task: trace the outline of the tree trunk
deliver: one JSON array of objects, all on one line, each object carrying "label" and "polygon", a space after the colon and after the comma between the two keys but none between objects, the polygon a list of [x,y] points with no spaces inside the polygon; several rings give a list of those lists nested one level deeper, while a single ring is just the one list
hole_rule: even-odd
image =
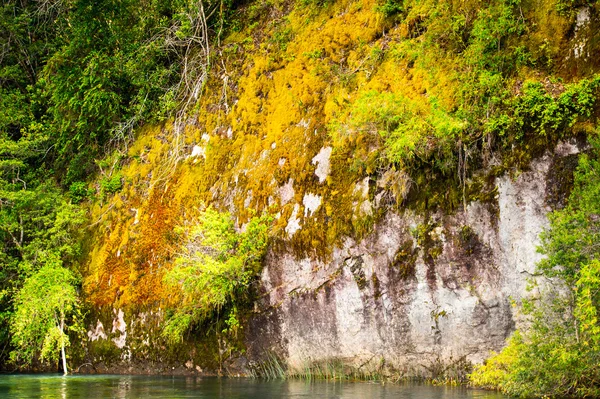
[{"label": "tree trunk", "polygon": [[64,337],[64,318],[65,317],[61,318],[60,328],[61,336],[61,347],[62,363],[63,367],[64,375],[67,375],[68,373],[65,350]]}]

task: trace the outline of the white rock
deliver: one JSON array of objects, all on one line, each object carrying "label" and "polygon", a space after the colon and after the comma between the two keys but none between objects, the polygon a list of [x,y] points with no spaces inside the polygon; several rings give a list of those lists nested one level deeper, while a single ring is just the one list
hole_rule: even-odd
[{"label": "white rock", "polygon": [[251,204],[251,202],[253,198],[253,194],[252,190],[248,190],[247,195],[244,201],[244,206],[245,208],[249,208]]},{"label": "white rock", "polygon": [[197,145],[195,145],[192,150],[190,157],[205,157],[205,148]]},{"label": "white rock", "polygon": [[286,204],[291,200],[293,199],[295,195],[295,191],[293,187],[294,179],[290,178],[287,183],[280,187],[278,191],[279,191],[279,195],[281,203],[282,206]]},{"label": "white rock", "polygon": [[133,225],[137,225],[139,222],[139,209],[135,208],[131,208],[131,211],[134,212],[134,220]]},{"label": "white rock", "polygon": [[361,197],[362,198],[368,198],[370,177],[367,176],[362,180],[360,182],[356,183],[353,191],[355,195],[357,195]]},{"label": "white rock", "polygon": [[576,143],[570,142],[559,142],[555,148],[555,149],[554,153],[559,156],[563,157],[565,156],[578,154],[581,152],[580,151]]},{"label": "white rock", "polygon": [[119,349],[125,348],[126,343],[127,333],[126,328],[127,326],[124,320],[124,315],[123,311],[119,308],[117,315],[113,322],[112,333],[116,333],[117,331],[121,333],[119,337],[114,338],[112,340]]},{"label": "white rock", "polygon": [[90,341],[94,341],[101,338],[102,339],[107,339],[107,335],[105,333],[104,328],[102,323],[99,319],[95,328],[87,332],[88,337]]},{"label": "white rock", "polygon": [[583,7],[578,10],[578,12],[576,18],[576,24],[575,29],[576,33],[578,31],[586,25],[590,20],[590,8],[588,7]]},{"label": "white rock", "polygon": [[330,171],[330,159],[332,151],[332,147],[327,146],[321,149],[319,153],[314,157],[312,159],[312,164],[317,166],[315,172],[319,179],[319,183],[323,183],[329,175]]},{"label": "white rock", "polygon": [[303,199],[303,203],[305,210],[304,214],[306,218],[310,216],[321,206],[322,200],[321,196],[309,193],[304,195]]},{"label": "white rock", "polygon": [[298,127],[302,127],[306,129],[309,127],[310,123],[310,118],[309,120],[301,119],[301,120],[297,125]]},{"label": "white rock", "polygon": [[575,44],[573,49],[575,58],[581,58],[584,54],[584,50],[586,46],[587,42],[587,37],[581,37],[577,34],[590,22],[590,7],[583,7],[578,10],[576,18],[575,35]]},{"label": "white rock", "polygon": [[299,210],[299,204],[295,204],[292,214],[288,220],[288,223],[285,229],[286,232],[290,237],[294,235],[297,231],[301,229],[300,223],[300,219],[298,218],[297,217]]},{"label": "white rock", "polygon": [[[499,350],[505,345],[506,339],[520,321],[511,304],[527,296],[527,281],[541,257],[536,248],[539,244],[539,233],[548,226],[546,215],[549,210],[544,201],[546,178],[551,161],[549,156],[532,162],[531,169],[514,180],[507,176],[497,179],[499,213],[487,204],[475,202],[451,215],[431,215],[439,225],[429,233],[432,240],[439,243],[441,251],[431,264],[417,244],[412,232],[425,223],[425,218],[409,211],[401,213],[388,212],[375,227],[373,233],[359,241],[347,237],[333,252],[329,261],[307,258],[298,259],[293,253],[280,252],[268,258],[261,277],[269,305],[278,308],[277,326],[271,326],[281,339],[268,345],[282,345],[289,366],[303,368],[308,361],[325,361],[336,357],[357,367],[376,368],[382,358],[389,366],[420,372],[439,361],[451,363],[461,358],[477,363],[488,357],[490,350]],[[415,273],[399,278],[398,268],[411,266],[394,264],[399,248],[416,251],[416,258],[404,262],[414,262]],[[470,226],[475,237],[477,255],[468,255],[460,242],[463,226]],[[355,190],[358,205],[363,212],[363,200],[368,201],[367,183],[361,181]],[[295,206],[285,231],[290,235],[300,228],[298,217],[299,205]],[[305,217],[312,215],[318,202],[313,193],[304,196]],[[572,152],[575,148],[565,147],[558,152]]]}]

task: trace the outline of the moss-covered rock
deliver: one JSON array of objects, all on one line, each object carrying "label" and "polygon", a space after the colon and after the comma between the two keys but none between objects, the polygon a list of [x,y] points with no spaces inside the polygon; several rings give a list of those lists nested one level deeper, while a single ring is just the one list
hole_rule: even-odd
[{"label": "moss-covered rock", "polygon": [[[373,272],[361,263],[363,253],[352,253],[347,266],[361,294],[381,299],[388,295],[385,280],[403,282],[400,297],[418,280],[417,265],[420,258],[427,266],[426,276],[429,286],[474,283],[481,264],[471,258],[488,259],[489,252],[475,231],[444,225],[445,221],[476,203],[485,207],[496,223],[500,218],[498,178],[508,173],[517,177],[533,160],[579,132],[592,132],[598,110],[594,100],[600,84],[592,57],[573,57],[575,46],[583,46],[583,53],[595,50],[597,4],[588,5],[590,21],[578,26],[577,10],[567,7],[559,11],[553,2],[404,1],[401,8],[375,0],[343,0],[313,4],[275,1],[241,4],[223,40],[214,44],[214,64],[192,116],[141,128],[127,150],[115,155],[114,170],[98,179],[96,200],[90,204],[91,225],[87,245],[87,261],[82,270],[84,294],[95,309],[123,309],[133,315],[138,309],[163,309],[177,305],[162,278],[171,267],[181,240],[174,231],[192,222],[204,204],[232,214],[239,230],[256,214],[274,214],[271,254],[291,254],[297,260],[310,259],[325,269],[348,243],[368,239],[392,212],[415,212],[418,223],[389,256],[389,269]],[[164,359],[170,349],[131,341],[131,358],[181,363],[186,357],[215,369],[216,334],[205,343],[201,327],[188,338],[198,352],[176,351]],[[570,183],[571,158],[558,158],[547,196],[560,207]],[[451,261],[475,266],[456,279],[439,273],[438,263]],[[90,343],[90,357],[109,363],[115,357],[111,343]],[[320,286],[323,291],[332,290],[338,275]],[[151,342],[161,342],[157,321]],[[454,253],[446,247],[457,239]],[[342,264],[335,269],[344,276]]]}]

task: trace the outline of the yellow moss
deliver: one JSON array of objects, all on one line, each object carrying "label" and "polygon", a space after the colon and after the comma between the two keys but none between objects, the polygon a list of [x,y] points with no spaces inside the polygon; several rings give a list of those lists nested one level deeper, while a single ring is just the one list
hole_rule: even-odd
[{"label": "yellow moss", "polygon": [[[180,162],[175,175],[166,182],[164,172],[172,131],[172,123],[142,128],[128,152],[129,159],[122,169],[126,187],[102,207],[94,206],[91,211],[93,218],[101,219],[94,232],[96,245],[91,252],[85,287],[91,298],[98,303],[138,304],[161,299],[160,268],[169,267],[169,244],[158,245],[177,223],[182,223],[202,203],[214,203],[233,212],[241,225],[251,216],[250,208],[282,213],[275,226],[284,238],[284,229],[295,205],[301,205],[305,193],[323,196],[324,204],[310,220],[302,220],[303,228],[292,240],[298,248],[331,248],[332,241],[350,232],[347,227],[352,213],[352,200],[331,189],[358,179],[355,173],[340,169],[319,185],[311,160],[328,141],[327,123],[339,108],[334,99],[355,96],[355,91],[347,87],[346,81],[357,78],[358,85],[369,87],[368,75],[361,68],[368,61],[372,43],[380,33],[380,17],[372,12],[373,1],[359,3],[347,1],[338,3],[307,23],[305,8],[295,9],[283,23],[268,32],[274,36],[285,30],[292,39],[285,48],[273,38],[257,46],[238,45],[246,40],[242,33],[233,34],[224,41],[225,46],[236,45],[246,53],[232,52],[231,63],[244,66],[235,70],[241,75],[229,77],[237,83],[237,90],[230,93],[229,113],[223,112],[220,83],[209,87],[199,106],[198,128],[189,125],[185,131],[186,145],[199,145],[203,133],[210,133],[209,143],[204,145],[206,156]],[[295,197],[281,208],[277,189],[293,177]],[[317,49],[320,57],[309,57]],[[298,216],[303,219],[303,205]]]},{"label": "yellow moss", "polygon": [[[434,0],[413,3],[403,23],[392,24],[375,11],[378,0],[339,0],[330,5],[316,8],[295,4],[287,16],[281,11],[290,5],[283,2],[262,6],[272,9],[256,17],[257,25],[231,34],[221,42],[222,63],[214,62],[206,89],[197,106],[197,119],[185,129],[183,160],[172,170],[173,122],[141,128],[130,147],[121,171],[126,185],[107,204],[95,204],[89,209],[95,224],[84,288],[96,303],[142,304],[165,300],[161,279],[162,273],[170,264],[176,237],[173,233],[175,226],[185,224],[204,203],[230,211],[242,226],[254,211],[281,213],[274,226],[279,245],[324,256],[345,236],[366,234],[375,217],[359,216],[354,185],[369,175],[376,178],[382,140],[374,132],[356,131],[332,139],[330,132],[334,123],[347,124],[354,103],[368,92],[390,92],[405,100],[415,114],[424,120],[432,114],[432,100],[444,112],[455,109],[460,71],[452,57],[420,57],[420,62],[412,62],[422,37],[411,37],[415,23],[429,15]],[[546,22],[528,40],[538,44],[553,31],[564,32],[568,24],[551,11],[527,7],[537,20]],[[332,146],[331,171],[325,182],[319,183],[312,159],[324,146]],[[442,4],[473,19],[482,2],[474,0],[451,0]],[[310,217],[304,218],[303,197],[308,193],[322,197],[322,206]],[[290,240],[284,230],[296,204],[302,228]],[[281,203],[279,189],[293,178],[294,196],[285,204]],[[203,146],[206,156],[190,157],[193,145]],[[561,44],[553,44],[549,54],[558,54]],[[373,190],[369,190],[368,199],[373,201]],[[211,136],[207,143],[203,138],[204,133]],[[403,196],[405,187],[397,191]],[[224,76],[229,84],[223,87]],[[432,25],[431,29],[446,28]]]}]

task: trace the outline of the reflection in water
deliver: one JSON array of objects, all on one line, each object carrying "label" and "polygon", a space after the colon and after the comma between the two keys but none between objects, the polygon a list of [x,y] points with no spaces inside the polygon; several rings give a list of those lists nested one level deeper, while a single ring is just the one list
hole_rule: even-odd
[{"label": "reflection in water", "polygon": [[359,382],[355,383],[292,381],[266,381],[251,379],[227,379],[192,377],[180,377],[110,376],[106,375],[94,376],[25,375],[0,375],[0,398],[18,398],[66,399],[83,398],[87,399],[106,398],[128,399],[133,398],[172,398],[249,399],[302,398],[353,399],[479,399],[501,399],[506,397],[495,393],[461,388],[437,387],[422,385],[400,385]]},{"label": "reflection in water", "polygon": [[65,376],[63,376],[63,378],[61,380],[61,397],[62,399],[66,399],[67,397],[67,380]]},{"label": "reflection in water", "polygon": [[117,392],[115,397],[119,399],[125,399],[129,397],[128,395],[131,388],[132,382],[132,377],[130,376],[122,376],[124,377],[120,378],[117,387]]}]

